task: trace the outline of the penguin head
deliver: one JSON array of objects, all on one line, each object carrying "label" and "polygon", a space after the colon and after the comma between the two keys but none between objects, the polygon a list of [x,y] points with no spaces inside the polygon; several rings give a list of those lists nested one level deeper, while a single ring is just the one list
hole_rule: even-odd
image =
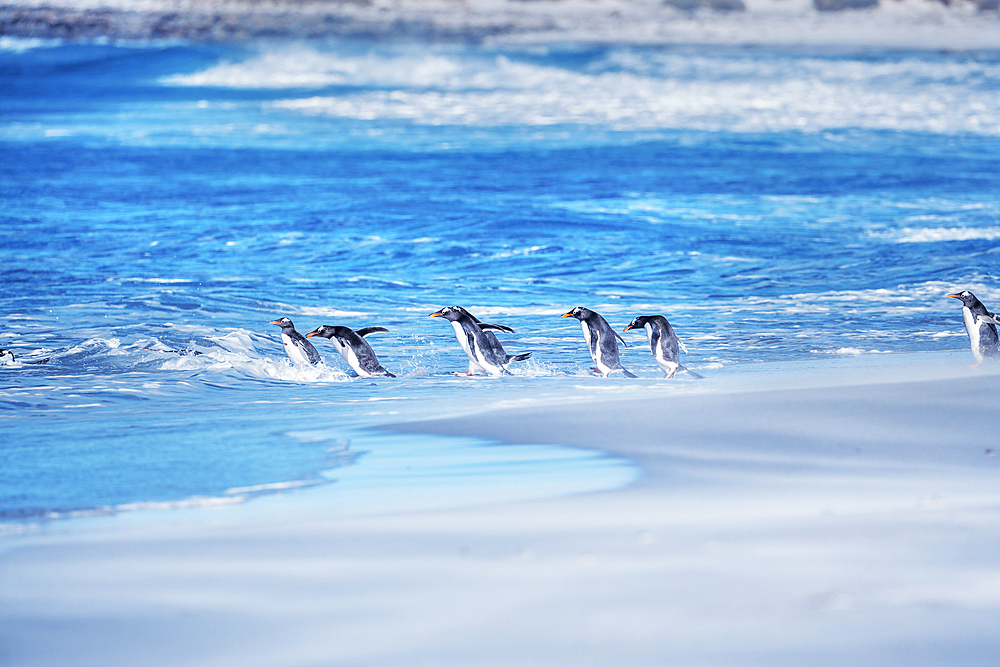
[{"label": "penguin head", "polygon": [[0,365],[4,365],[14,363],[15,359],[13,354],[11,350],[7,349],[0,349]]},{"label": "penguin head", "polygon": [[306,338],[317,336],[323,337],[329,339],[335,336],[339,327],[323,325],[305,335]]},{"label": "penguin head", "polygon": [[472,317],[464,308],[457,306],[448,306],[430,314],[429,317],[442,317],[450,321],[457,321],[464,316]]},{"label": "penguin head", "polygon": [[955,294],[950,294],[947,296],[958,299],[967,307],[971,307],[980,301],[968,290],[964,290]]},{"label": "penguin head", "polygon": [[590,317],[594,312],[584,307],[575,307],[570,311],[560,316],[563,318],[572,317],[582,321]]},{"label": "penguin head", "polygon": [[641,329],[645,327],[648,322],[653,318],[649,316],[638,316],[631,321],[623,330],[625,332],[635,329]]},{"label": "penguin head", "polygon": [[272,324],[280,326],[282,329],[289,328],[294,328],[292,321],[286,317],[282,317],[282,318],[268,322]]}]

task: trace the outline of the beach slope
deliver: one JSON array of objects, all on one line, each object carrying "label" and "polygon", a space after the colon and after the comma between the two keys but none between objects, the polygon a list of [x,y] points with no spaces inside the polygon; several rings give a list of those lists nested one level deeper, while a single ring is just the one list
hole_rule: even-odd
[{"label": "beach slope", "polygon": [[0,660],[6,665],[544,665],[992,665],[1000,648],[995,622],[1000,608],[1000,476],[994,425],[1000,416],[1000,375],[965,370],[948,379],[890,381],[724,392],[507,410],[454,419],[396,425],[395,431],[480,436],[507,443],[560,443],[599,449],[640,462],[644,476],[623,490],[545,500],[434,511],[344,517],[318,502],[292,513],[280,498],[160,521],[116,519],[94,526],[25,537],[0,554]]}]

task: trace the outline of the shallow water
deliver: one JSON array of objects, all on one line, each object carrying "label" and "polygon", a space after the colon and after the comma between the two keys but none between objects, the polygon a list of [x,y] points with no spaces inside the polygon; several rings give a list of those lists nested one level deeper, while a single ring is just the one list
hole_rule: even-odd
[{"label": "shallow water", "polygon": [[[691,350],[685,362],[708,377],[756,363],[866,354],[958,351],[967,345],[958,303],[944,295],[965,287],[994,309],[1000,299],[995,261],[1000,247],[1000,53],[811,48],[454,46],[347,42],[198,46],[182,44],[66,44],[5,39],[0,44],[0,177],[3,292],[0,343],[26,362],[48,357],[48,364],[0,367],[1,517],[8,520],[181,501],[227,502],[338,478],[335,470],[375,465],[379,449],[362,428],[395,421],[620,390],[625,381],[592,379],[579,325],[558,316],[578,304],[597,309],[620,331],[634,315],[663,313]],[[269,320],[288,315],[304,333],[322,324],[389,327],[368,339],[396,380],[352,380],[331,345],[318,341],[324,367],[293,369]],[[426,315],[451,303],[518,331],[501,337],[509,352],[534,355],[503,380],[455,378],[467,366],[449,325]],[[624,364],[645,379],[659,376],[641,334],[625,334]],[[589,489],[622,484],[621,462],[593,457],[594,471]],[[559,454],[552,454],[533,479],[558,494]],[[454,456],[457,477],[490,471],[488,460],[473,474]],[[412,440],[414,457],[440,446]]]}]

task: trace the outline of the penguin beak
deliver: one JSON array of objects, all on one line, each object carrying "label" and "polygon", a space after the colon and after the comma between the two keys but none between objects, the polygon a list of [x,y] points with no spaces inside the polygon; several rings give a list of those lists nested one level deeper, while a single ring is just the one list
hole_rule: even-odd
[{"label": "penguin beak", "polygon": [[277,320],[268,322],[270,324],[279,324],[279,321]]},{"label": "penguin beak", "polygon": [[435,312],[431,314],[428,317],[432,318],[441,316],[441,313],[439,312]]},{"label": "penguin beak", "polygon": [[959,298],[961,297],[957,294],[949,294],[946,296],[950,297],[955,298]]},{"label": "penguin beak", "polygon": [[561,319],[562,318],[572,317],[572,312],[571,312],[561,315]]},{"label": "penguin beak", "polygon": [[627,332],[631,330],[633,328],[631,322],[630,324],[626,326],[623,330],[623,332]]},{"label": "penguin beak", "polygon": [[315,330],[305,335],[306,338],[312,337],[318,335],[319,331],[318,329]]}]

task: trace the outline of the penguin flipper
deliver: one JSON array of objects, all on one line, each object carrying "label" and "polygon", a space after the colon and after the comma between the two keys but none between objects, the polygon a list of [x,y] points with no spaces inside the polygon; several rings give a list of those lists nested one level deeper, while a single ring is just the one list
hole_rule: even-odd
[{"label": "penguin flipper", "polygon": [[621,370],[624,376],[630,378],[637,378],[638,376],[632,373],[623,367]]},{"label": "penguin flipper", "polygon": [[51,359],[48,357],[42,359],[33,361],[28,361],[23,363],[30,364],[46,364]]},{"label": "penguin flipper", "polygon": [[678,337],[676,337],[677,342],[679,346],[683,350],[685,354],[689,354],[689,352],[682,340]]},{"label": "penguin flipper", "polygon": [[510,327],[504,325],[483,323],[478,323],[479,328],[484,331],[490,329],[499,331],[507,333],[515,333],[515,330]]},{"label": "penguin flipper", "polygon": [[530,358],[532,353],[528,352],[529,353],[524,353],[516,355],[509,355],[507,361],[508,363],[512,361],[522,361]]},{"label": "penguin flipper", "polygon": [[316,349],[311,345],[305,348],[305,351],[308,362],[313,365],[319,364],[322,360],[322,358]]},{"label": "penguin flipper", "polygon": [[696,379],[703,379],[705,377],[683,366],[679,366],[677,370],[683,371],[691,376]]},{"label": "penguin flipper", "polygon": [[618,333],[613,330],[611,330],[615,337],[626,347],[628,347],[627,343],[626,342]]},{"label": "penguin flipper", "polygon": [[382,333],[380,332],[388,333],[389,331],[386,327],[374,326],[372,327],[367,327],[355,330],[356,334],[361,337],[364,337],[373,333]]},{"label": "penguin flipper", "polygon": [[997,315],[994,313],[989,313],[982,315],[978,315],[978,318],[992,324],[996,325],[1000,325],[1000,320],[997,319]]}]

